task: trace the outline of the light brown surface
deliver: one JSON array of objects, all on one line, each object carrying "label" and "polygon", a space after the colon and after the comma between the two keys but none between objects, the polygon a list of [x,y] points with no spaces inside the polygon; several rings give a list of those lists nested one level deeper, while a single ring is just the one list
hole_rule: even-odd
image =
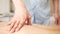
[{"label": "light brown surface", "polygon": [[6,24],[7,23],[0,23],[0,34],[60,34],[60,26],[59,25],[57,26],[47,26],[39,25],[35,24],[30,26],[25,25],[19,32],[11,33],[5,29],[9,29],[6,27],[5,28]]}]

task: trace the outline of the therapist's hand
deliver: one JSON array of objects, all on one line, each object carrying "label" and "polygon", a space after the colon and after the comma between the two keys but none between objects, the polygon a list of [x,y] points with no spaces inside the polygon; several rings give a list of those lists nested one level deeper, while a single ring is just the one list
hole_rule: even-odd
[{"label": "therapist's hand", "polygon": [[56,19],[56,24],[59,25],[60,25],[60,17],[59,15]]},{"label": "therapist's hand", "polygon": [[18,14],[14,15],[14,16],[8,24],[9,28],[9,31],[12,32],[16,32],[20,30],[26,22],[27,20],[27,24],[30,25],[31,25],[30,21],[31,17],[30,17],[29,13],[25,12],[20,12],[20,14]]}]

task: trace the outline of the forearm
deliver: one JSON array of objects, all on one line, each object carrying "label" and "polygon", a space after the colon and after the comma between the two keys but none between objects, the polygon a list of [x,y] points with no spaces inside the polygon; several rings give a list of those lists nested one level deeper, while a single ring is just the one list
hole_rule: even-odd
[{"label": "forearm", "polygon": [[54,11],[55,17],[57,17],[59,12],[58,11],[58,0],[54,0]]},{"label": "forearm", "polygon": [[27,10],[25,5],[23,1],[21,0],[13,0],[13,3],[15,7],[15,14],[21,14],[19,13],[24,12],[24,14]]}]

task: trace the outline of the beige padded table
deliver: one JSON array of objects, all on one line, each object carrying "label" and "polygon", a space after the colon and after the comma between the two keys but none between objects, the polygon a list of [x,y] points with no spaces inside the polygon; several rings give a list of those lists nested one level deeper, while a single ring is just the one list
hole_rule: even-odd
[{"label": "beige padded table", "polygon": [[7,29],[8,29],[10,28],[6,27],[6,23],[2,22],[1,24],[0,22],[0,34],[60,34],[60,26],[59,25],[57,26],[47,26],[34,24],[30,26],[29,24],[28,26],[26,25],[23,27],[22,28],[20,31],[14,33],[10,33]]}]

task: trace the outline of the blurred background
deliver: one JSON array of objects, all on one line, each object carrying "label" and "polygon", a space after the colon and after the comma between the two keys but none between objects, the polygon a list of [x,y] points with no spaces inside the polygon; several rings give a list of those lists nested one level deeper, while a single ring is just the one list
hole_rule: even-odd
[{"label": "blurred background", "polygon": [[14,12],[12,5],[13,7],[13,5],[11,1],[12,0],[0,0],[0,22],[5,21],[3,22],[8,21],[9,21],[12,16],[13,16],[13,12]]},{"label": "blurred background", "polygon": [[[4,22],[8,21],[13,17],[14,13],[14,6],[12,2],[12,0],[0,0],[0,22],[1,22],[5,21]],[[26,2],[30,2],[30,0],[29,1],[27,0],[23,0],[27,6],[28,5],[31,4]],[[60,3],[59,5],[59,10],[60,8]],[[59,0],[59,4],[60,2],[60,0]]]},{"label": "blurred background", "polygon": [[[4,22],[8,21],[13,17],[14,13],[14,6],[12,2],[12,0],[0,0],[0,22]],[[27,0],[25,1],[26,0],[22,0],[25,2],[29,2]]]}]

